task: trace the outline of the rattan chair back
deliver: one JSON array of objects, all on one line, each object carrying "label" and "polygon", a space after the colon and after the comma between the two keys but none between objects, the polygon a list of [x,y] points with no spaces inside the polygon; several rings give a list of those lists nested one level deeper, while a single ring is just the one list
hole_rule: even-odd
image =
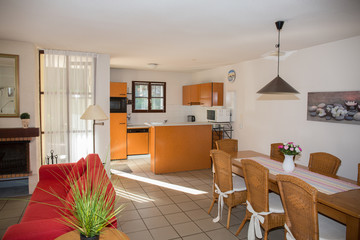
[{"label": "rattan chair back", "polygon": [[315,152],[317,153],[312,153],[311,152],[308,166],[310,171],[328,175],[336,175],[336,174],[341,163],[341,160],[335,156],[328,153],[322,152]]},{"label": "rattan chair back", "polygon": [[227,153],[223,151],[217,150],[212,150],[211,149],[210,154],[214,162],[215,174],[214,173],[215,178],[215,182],[218,186],[221,191],[224,192],[228,191],[233,189],[232,174],[232,163],[230,154]]},{"label": "rattan chair back", "polygon": [[298,240],[319,239],[319,234],[317,206],[317,190],[311,186],[307,183],[295,177],[287,175],[277,175],[276,178],[277,179],[281,197],[286,216],[285,221],[294,237]]},{"label": "rattan chair back", "polygon": [[220,150],[228,153],[237,152],[238,152],[238,140],[236,139],[224,139],[216,141],[216,146],[217,150]]},{"label": "rattan chair back", "polygon": [[283,145],[283,143],[272,143],[271,145],[270,154],[270,158],[277,161],[282,162],[283,162],[285,157],[283,153],[280,151],[278,147],[281,145]]},{"label": "rattan chair back", "polygon": [[241,162],[245,179],[247,190],[247,199],[250,203],[253,208],[256,212],[268,212],[269,210],[268,178],[269,174],[269,170],[265,167],[258,163],[252,160],[248,159],[242,159]]}]

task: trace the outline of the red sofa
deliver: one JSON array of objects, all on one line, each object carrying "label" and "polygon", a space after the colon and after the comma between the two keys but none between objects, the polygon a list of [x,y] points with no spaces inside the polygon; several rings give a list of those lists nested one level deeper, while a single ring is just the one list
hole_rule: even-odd
[{"label": "red sofa", "polygon": [[[114,206],[115,198],[115,193],[114,188],[107,176],[101,160],[97,154],[89,154],[84,161],[83,157],[76,163],[58,164],[41,166],[39,170],[39,181],[22,218],[20,223],[10,226],[5,233],[2,240],[28,240],[32,239],[41,240],[47,240],[54,239],[68,232],[74,230],[60,222],[61,216],[57,207],[54,206],[63,206],[62,202],[57,197],[43,191],[54,192],[63,199],[69,199],[71,195],[70,185],[66,177],[70,174],[78,179],[78,182],[85,181],[86,172],[106,175],[108,182],[108,186],[107,191]],[[115,217],[112,227],[116,227],[117,223]]]}]

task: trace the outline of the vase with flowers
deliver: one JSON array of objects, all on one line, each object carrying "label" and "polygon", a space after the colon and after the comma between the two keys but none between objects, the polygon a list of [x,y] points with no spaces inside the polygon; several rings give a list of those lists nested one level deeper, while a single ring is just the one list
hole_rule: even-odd
[{"label": "vase with flowers", "polygon": [[286,142],[288,143],[283,143],[283,145],[279,145],[279,151],[283,153],[285,157],[284,161],[282,166],[285,172],[291,172],[294,170],[295,166],[293,159],[294,159],[294,156],[298,155],[302,150],[300,146],[298,145],[296,145],[292,142]]}]

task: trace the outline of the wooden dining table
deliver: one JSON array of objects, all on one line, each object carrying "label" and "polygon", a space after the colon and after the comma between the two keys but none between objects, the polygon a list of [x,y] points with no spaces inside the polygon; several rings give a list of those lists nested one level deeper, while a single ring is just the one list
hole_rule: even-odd
[{"label": "wooden dining table", "polygon": [[[329,195],[318,191],[318,212],[319,212],[340,222],[346,225],[346,240],[352,240],[356,239],[360,240],[360,189],[351,190],[332,194]],[[249,151],[241,151],[231,154],[232,158],[232,171],[236,174],[243,176],[241,161],[238,159],[243,159],[255,157],[260,157],[271,158],[267,155],[263,154],[253,151],[247,150]],[[276,180],[276,175],[269,173],[269,189],[274,192],[279,193],[278,186]],[[343,177],[335,176],[330,176],[349,183],[357,184],[355,183],[357,182]],[[308,169],[306,166],[296,164],[296,168],[301,168]]]}]

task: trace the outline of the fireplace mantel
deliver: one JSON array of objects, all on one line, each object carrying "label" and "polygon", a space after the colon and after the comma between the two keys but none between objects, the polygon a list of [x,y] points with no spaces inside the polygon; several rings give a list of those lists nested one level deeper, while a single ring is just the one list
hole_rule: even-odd
[{"label": "fireplace mantel", "polygon": [[0,128],[0,138],[25,138],[38,137],[39,135],[39,128]]}]

